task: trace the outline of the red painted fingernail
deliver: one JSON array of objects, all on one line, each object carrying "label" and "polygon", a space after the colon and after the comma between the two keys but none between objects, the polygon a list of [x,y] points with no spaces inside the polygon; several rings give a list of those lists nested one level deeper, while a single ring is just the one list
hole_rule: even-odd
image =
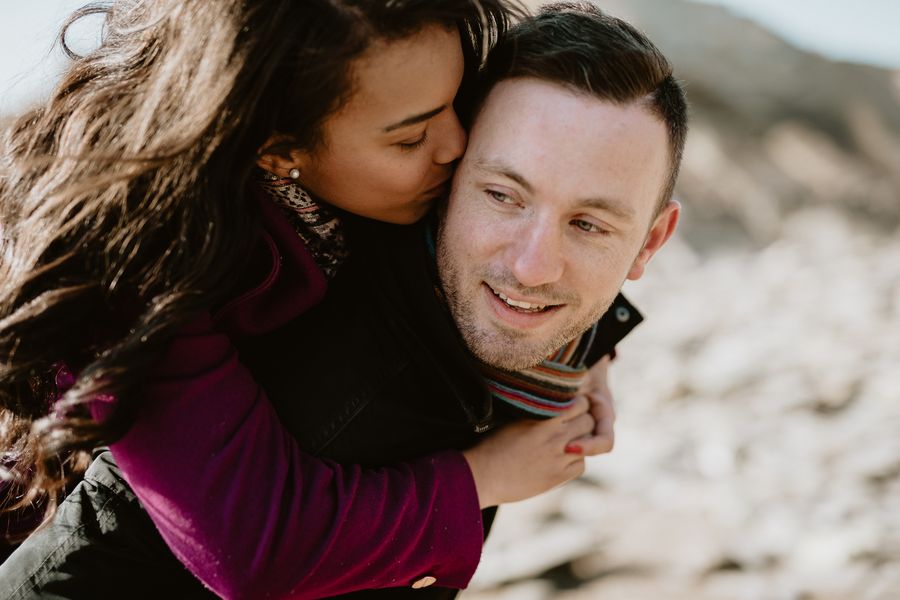
[{"label": "red painted fingernail", "polygon": [[583,454],[584,452],[582,446],[578,444],[571,443],[565,446],[565,453],[574,454]]}]

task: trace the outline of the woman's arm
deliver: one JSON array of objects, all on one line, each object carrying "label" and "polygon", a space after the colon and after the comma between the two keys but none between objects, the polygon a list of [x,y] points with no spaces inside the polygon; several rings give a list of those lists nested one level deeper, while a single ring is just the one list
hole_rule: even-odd
[{"label": "woman's arm", "polygon": [[427,575],[435,578],[438,586],[464,588],[477,567],[484,535],[479,508],[529,498],[578,476],[584,470],[584,456],[564,451],[571,440],[590,436],[595,426],[586,397],[553,419],[513,423],[492,434],[464,454],[451,450],[382,469],[362,469],[304,455],[284,428],[265,395],[239,361],[229,339],[204,316],[177,336],[148,389],[149,397],[133,428],[111,448],[117,463],[173,552],[205,585],[227,598],[264,597],[318,598],[361,589],[407,586]]},{"label": "woman's arm", "polygon": [[209,317],[201,317],[177,336],[147,390],[148,398],[134,426],[110,450],[172,551],[206,585],[223,597],[319,597],[368,588],[406,586],[426,575],[436,577],[438,586],[465,588],[480,558],[483,535],[477,490],[465,458],[458,452],[441,453],[388,468],[368,470],[303,455],[293,438],[285,432],[265,395],[239,361],[229,338],[215,330]]}]

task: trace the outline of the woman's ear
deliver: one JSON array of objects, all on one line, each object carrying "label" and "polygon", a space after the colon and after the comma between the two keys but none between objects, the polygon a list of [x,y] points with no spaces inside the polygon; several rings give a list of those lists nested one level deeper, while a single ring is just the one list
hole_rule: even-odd
[{"label": "woman's ear", "polygon": [[288,177],[292,170],[297,169],[303,172],[308,160],[308,154],[302,150],[296,149],[276,151],[271,150],[279,147],[284,148],[291,138],[279,134],[275,134],[267,140],[257,155],[257,166],[266,171],[282,177]]},{"label": "woman's ear", "polygon": [[654,254],[670,239],[676,228],[679,219],[681,206],[676,200],[670,200],[657,217],[649,231],[643,247],[633,263],[626,279],[637,280],[642,276],[646,266]]}]

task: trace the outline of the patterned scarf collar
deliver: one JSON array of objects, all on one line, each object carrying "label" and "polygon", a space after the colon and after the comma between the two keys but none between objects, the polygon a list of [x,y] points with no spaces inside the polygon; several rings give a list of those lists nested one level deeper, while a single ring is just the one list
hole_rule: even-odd
[{"label": "patterned scarf collar", "polygon": [[261,174],[259,178],[259,186],[284,213],[329,280],[333,278],[349,254],[344,232],[340,220],[328,206],[313,199],[308,192],[290,178],[273,178],[267,174]]}]

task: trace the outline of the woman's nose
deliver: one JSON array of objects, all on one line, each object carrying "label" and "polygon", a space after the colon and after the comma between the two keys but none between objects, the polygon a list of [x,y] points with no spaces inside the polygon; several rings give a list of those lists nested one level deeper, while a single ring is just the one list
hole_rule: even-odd
[{"label": "woman's nose", "polygon": [[434,162],[441,165],[449,164],[461,158],[466,149],[467,139],[467,135],[461,124],[455,111],[451,108],[446,115],[442,115],[439,125],[440,129],[437,133],[439,136],[439,143],[435,145],[434,158]]}]

